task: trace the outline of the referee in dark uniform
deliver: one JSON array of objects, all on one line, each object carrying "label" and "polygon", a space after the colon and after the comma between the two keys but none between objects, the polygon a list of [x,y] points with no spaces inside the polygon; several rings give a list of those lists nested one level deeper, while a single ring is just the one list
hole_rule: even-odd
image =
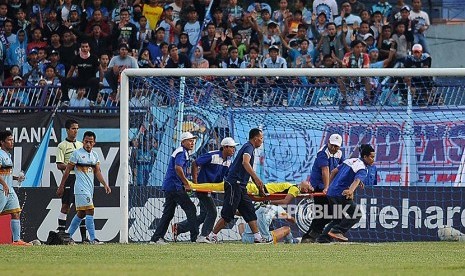
[{"label": "referee in dark uniform", "polygon": [[[83,147],[82,142],[76,140],[79,128],[78,122],[72,119],[70,119],[65,122],[65,126],[67,134],[67,137],[59,144],[57,148],[56,159],[56,164],[58,169],[64,172],[69,161],[70,157],[74,151],[78,149]],[[74,186],[76,177],[74,171],[71,171],[69,176],[66,181],[65,186],[64,192],[62,198],[62,205],[61,210],[58,217],[58,231],[65,231],[66,227],[67,214],[69,213],[70,207],[73,202],[74,204]],[[83,220],[80,226],[80,231],[83,243],[86,240],[86,230],[85,221]]]}]

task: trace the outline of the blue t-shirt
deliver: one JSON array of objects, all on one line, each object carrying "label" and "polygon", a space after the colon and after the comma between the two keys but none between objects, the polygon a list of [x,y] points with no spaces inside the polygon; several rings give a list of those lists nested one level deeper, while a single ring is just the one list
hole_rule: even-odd
[{"label": "blue t-shirt", "polygon": [[77,194],[93,195],[94,189],[94,176],[95,166],[100,163],[98,156],[96,152],[92,150],[89,152],[83,148],[78,148],[80,149],[75,150],[70,157],[68,164],[74,165],[74,169],[76,178],[74,189],[74,193]]},{"label": "blue t-shirt", "polygon": [[189,155],[187,150],[181,146],[174,151],[171,156],[169,162],[166,175],[162,185],[162,189],[169,192],[178,191],[183,189],[183,184],[182,182],[176,173],[175,166],[181,166],[185,175],[187,172],[187,168]]},{"label": "blue t-shirt", "polygon": [[368,166],[368,174],[365,182],[363,183],[367,186],[373,186],[377,185],[377,167],[373,165],[374,166]]},{"label": "blue t-shirt", "polygon": [[313,187],[317,190],[322,191],[324,188],[324,184],[322,174],[322,167],[328,166],[330,172],[343,162],[342,151],[338,150],[333,156],[330,152],[326,144],[325,146],[321,148],[318,152],[314,163],[312,169],[310,177],[310,182]]},{"label": "blue t-shirt", "polygon": [[367,168],[365,164],[361,159],[357,158],[353,158],[349,159],[346,159],[342,164],[338,166],[338,172],[331,183],[326,196],[333,197],[343,197],[342,192],[347,189],[348,189],[355,179],[360,179],[361,182],[366,182],[367,174],[368,173]]},{"label": "blue t-shirt", "polygon": [[253,166],[254,160],[254,146],[250,142],[246,142],[248,143],[244,144],[237,154],[229,169],[227,176],[226,176],[224,180],[232,184],[238,184],[245,187],[251,175],[247,172],[242,164],[243,159],[243,155],[246,154],[250,156],[250,165]]},{"label": "blue t-shirt", "polygon": [[223,182],[224,178],[228,171],[229,167],[231,164],[231,158],[223,159],[222,151],[216,150],[217,151],[212,151],[202,155],[195,160],[196,164],[201,167],[197,179],[197,183],[218,183]]}]

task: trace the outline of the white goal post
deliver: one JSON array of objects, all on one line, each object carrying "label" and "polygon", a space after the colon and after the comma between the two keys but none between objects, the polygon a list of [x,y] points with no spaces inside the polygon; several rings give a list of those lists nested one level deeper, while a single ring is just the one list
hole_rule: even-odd
[{"label": "white goal post", "polygon": [[289,77],[294,76],[331,77],[372,77],[383,76],[404,77],[408,76],[412,77],[419,76],[444,77],[465,77],[465,68],[439,68],[417,69],[343,69],[324,69],[316,68],[312,69],[292,68],[275,70],[262,68],[258,69],[166,69],[125,69],[121,74],[120,109],[120,163],[121,183],[117,183],[120,187],[120,200],[121,220],[120,243],[128,243],[129,199],[129,161],[128,157],[129,153],[129,110],[130,90],[129,77],[196,77],[209,76],[230,77],[234,76],[267,77]]}]

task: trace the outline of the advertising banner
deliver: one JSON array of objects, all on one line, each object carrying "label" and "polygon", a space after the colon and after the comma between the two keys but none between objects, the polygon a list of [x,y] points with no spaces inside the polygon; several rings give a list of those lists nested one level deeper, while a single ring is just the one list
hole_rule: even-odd
[{"label": "advertising banner", "polygon": [[[447,225],[465,233],[465,188],[421,187],[368,187],[363,190],[358,190],[356,201],[360,206],[363,216],[359,223],[349,231],[348,235],[352,241],[375,242],[400,241],[431,241],[438,240],[437,232],[440,227]],[[56,188],[19,188],[17,191],[23,211],[21,217],[22,233],[25,240],[39,239],[45,242],[49,231],[56,230],[58,225],[57,217],[61,207],[61,200],[55,196]],[[161,191],[155,187],[137,187],[131,186],[129,192],[130,203],[129,212],[129,240],[133,242],[148,242],[155,231],[158,222],[162,215],[164,199]],[[103,187],[96,187],[94,196],[96,229],[96,237],[103,241],[119,242],[119,233],[121,226],[119,187],[114,187],[110,195],[105,194]],[[294,237],[300,237],[308,228],[311,221],[310,212],[313,203],[312,199],[298,198],[291,204],[283,207],[287,212],[296,218],[296,224],[291,224],[279,219],[275,221],[275,226],[280,226],[284,224],[291,226]],[[238,225],[245,222],[241,217],[237,216],[233,223],[219,233],[223,240],[240,240]],[[177,208],[173,222],[179,222],[185,219],[185,215],[181,208]],[[222,195],[213,195],[219,214],[222,207]],[[181,241],[189,238],[188,233],[180,236]],[[73,237],[76,241],[80,241],[80,236],[78,232]],[[74,214],[73,210],[68,216],[68,225]],[[168,228],[167,238],[171,238],[171,230]],[[192,196],[193,201],[198,207],[198,200]]]}]

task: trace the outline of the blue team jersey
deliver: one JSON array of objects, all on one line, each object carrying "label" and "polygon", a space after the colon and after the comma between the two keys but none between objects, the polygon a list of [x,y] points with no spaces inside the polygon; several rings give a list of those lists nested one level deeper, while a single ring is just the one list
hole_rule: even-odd
[{"label": "blue team jersey", "polygon": [[347,189],[348,189],[355,179],[360,179],[361,182],[365,182],[367,177],[367,168],[365,164],[361,159],[357,158],[346,159],[341,165],[338,166],[338,172],[331,183],[327,192],[327,196],[334,197],[343,197],[342,192]]},{"label": "blue team jersey", "polygon": [[162,185],[162,189],[169,192],[183,190],[183,184],[182,182],[176,173],[175,166],[181,166],[185,174],[187,174],[187,168],[189,156],[188,152],[185,148],[181,146],[174,151],[171,156],[169,162],[166,175]]},{"label": "blue team jersey", "polygon": [[224,178],[228,171],[229,167],[231,164],[231,158],[223,159],[223,155],[222,151],[218,150],[216,151],[212,151],[202,155],[196,159],[195,163],[201,167],[197,179],[197,183],[216,183],[223,182]]},{"label": "blue team jersey", "polygon": [[96,165],[100,163],[97,153],[94,151],[88,152],[83,147],[74,151],[71,156],[68,163],[74,165],[74,169],[76,177],[74,192],[76,195],[79,194],[93,195],[94,187],[94,173]]},{"label": "blue team jersey", "polygon": [[[13,189],[13,163],[11,157],[11,155],[7,152],[1,149],[0,150],[0,175],[6,183],[7,184],[10,191]],[[0,190],[3,195],[3,187],[4,186],[0,185]]]},{"label": "blue team jersey", "polygon": [[325,146],[321,148],[318,152],[314,163],[312,167],[310,178],[310,182],[312,186],[316,189],[321,191],[324,189],[324,185],[322,175],[322,167],[329,167],[329,172],[330,172],[343,162],[342,154],[342,150],[338,150],[335,154],[331,154],[326,144]]},{"label": "blue team jersey", "polygon": [[250,142],[246,142],[248,143],[244,144],[237,154],[236,158],[235,158],[230,167],[226,177],[225,176],[225,181],[226,181],[232,184],[239,184],[245,187],[251,175],[247,172],[242,164],[243,159],[243,155],[246,154],[250,156],[250,164],[253,168],[254,158],[254,146]]},{"label": "blue team jersey", "polygon": [[368,169],[368,174],[365,182],[363,183],[367,186],[376,186],[377,184],[377,167],[373,165],[374,166],[370,166],[366,169]]}]

